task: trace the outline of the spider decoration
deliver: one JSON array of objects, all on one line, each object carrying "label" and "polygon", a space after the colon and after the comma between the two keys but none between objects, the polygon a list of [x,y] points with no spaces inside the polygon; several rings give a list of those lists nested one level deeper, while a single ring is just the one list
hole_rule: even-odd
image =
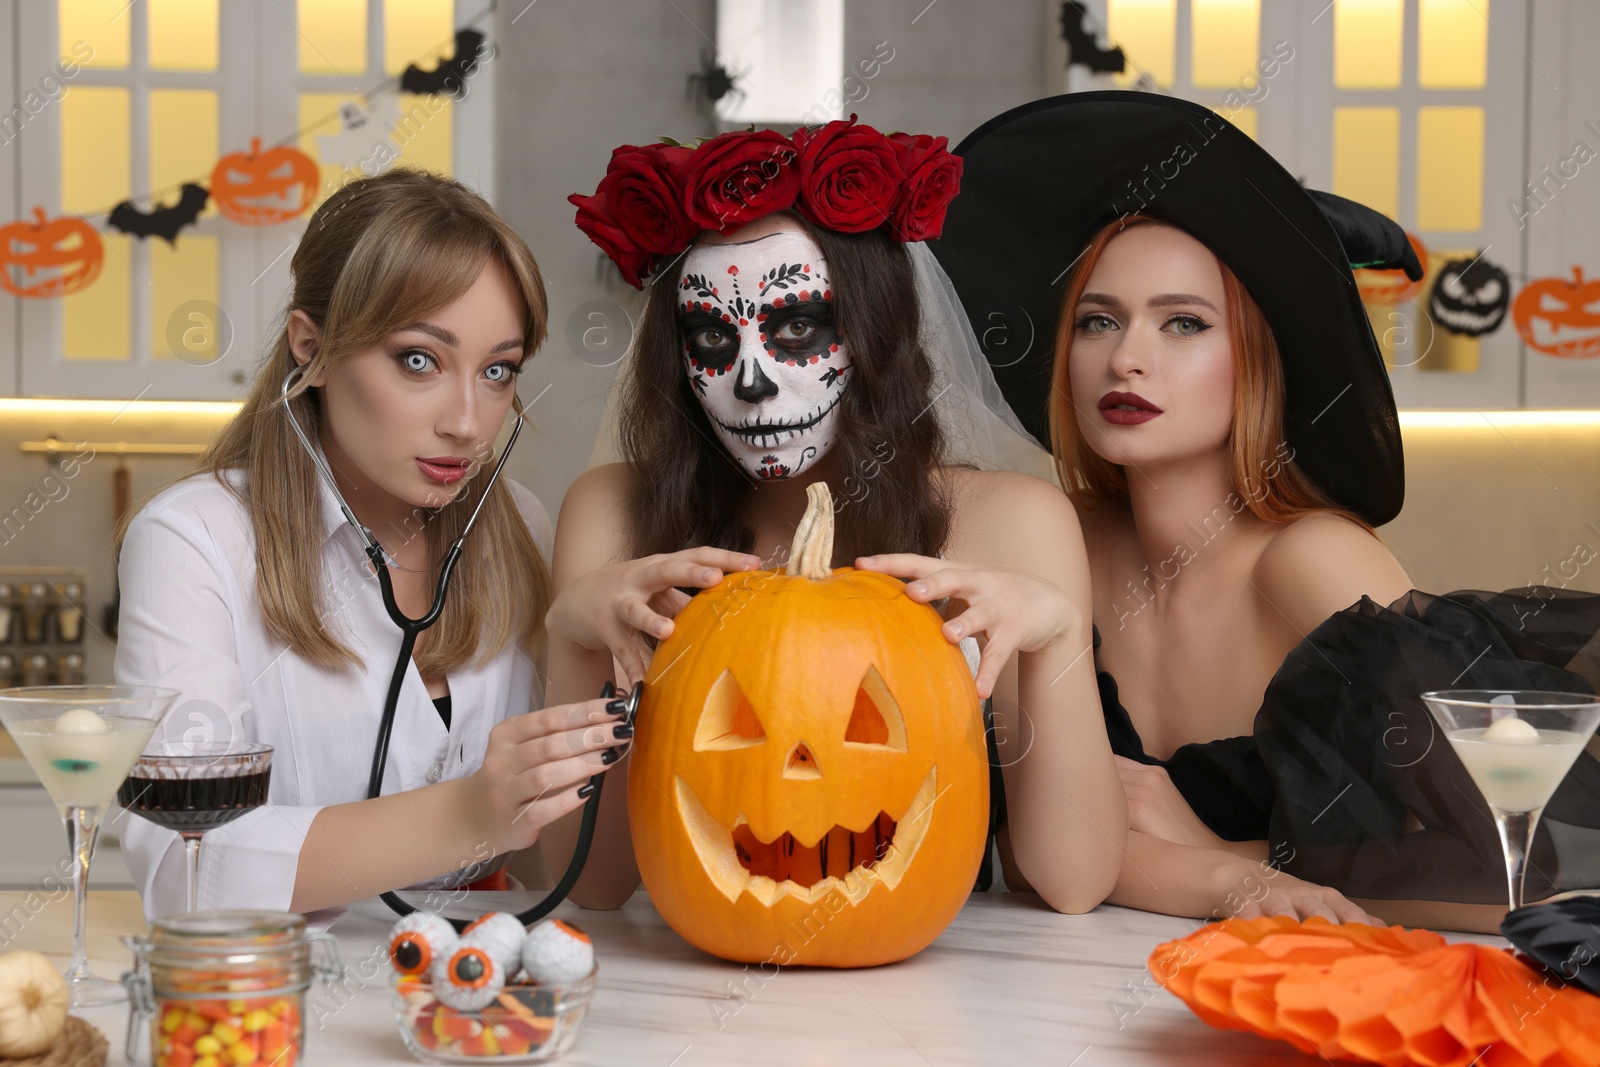
[{"label": "spider decoration", "polygon": [[739,75],[722,65],[716,55],[711,52],[702,52],[701,69],[688,75],[687,80],[686,97],[691,100],[700,99],[709,107],[713,107],[725,96],[732,94],[741,99],[746,95],[737,85]]}]

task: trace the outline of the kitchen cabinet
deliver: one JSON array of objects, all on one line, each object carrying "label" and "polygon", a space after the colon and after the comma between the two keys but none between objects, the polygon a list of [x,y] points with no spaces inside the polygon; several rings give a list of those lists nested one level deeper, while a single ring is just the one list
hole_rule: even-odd
[{"label": "kitchen cabinet", "polygon": [[[38,891],[55,905],[70,910],[73,865],[64,822],[52,800],[21,755],[7,755],[11,742],[0,733],[0,821],[5,827],[5,847],[0,849],[0,890]],[[104,817],[90,871],[91,886],[95,889],[128,889],[134,887],[119,848],[118,831],[122,821],[132,817],[113,807]]]}]

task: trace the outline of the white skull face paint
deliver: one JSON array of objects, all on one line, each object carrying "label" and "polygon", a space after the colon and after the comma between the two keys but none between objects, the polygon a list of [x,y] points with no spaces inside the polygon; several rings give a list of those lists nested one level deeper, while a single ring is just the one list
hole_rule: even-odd
[{"label": "white skull face paint", "polygon": [[685,259],[675,310],[685,343],[684,365],[693,389],[725,449],[749,472],[762,479],[792,478],[827,453],[837,439],[840,400],[848,384],[853,362],[835,324],[827,265],[816,242],[803,231],[784,229],[747,242],[696,245]]}]

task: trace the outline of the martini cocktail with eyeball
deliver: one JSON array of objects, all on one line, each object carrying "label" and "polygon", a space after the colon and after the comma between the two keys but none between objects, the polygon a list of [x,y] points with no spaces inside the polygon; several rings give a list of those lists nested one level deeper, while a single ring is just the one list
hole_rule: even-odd
[{"label": "martini cocktail with eyeball", "polygon": [[1600,698],[1584,694],[1532,691],[1449,690],[1421,694],[1493,813],[1505,855],[1510,906],[1514,910],[1523,905],[1523,882],[1527,854],[1541,813],[1600,724]]},{"label": "martini cocktail with eyeball", "polygon": [[0,719],[66,820],[75,862],[74,953],[66,977],[74,1008],[117,1002],[126,998],[124,986],[94,976],[86,966],[85,915],[88,870],[101,815],[113,799],[164,714],[180,694],[177,690],[143,686],[43,686],[0,690]]}]

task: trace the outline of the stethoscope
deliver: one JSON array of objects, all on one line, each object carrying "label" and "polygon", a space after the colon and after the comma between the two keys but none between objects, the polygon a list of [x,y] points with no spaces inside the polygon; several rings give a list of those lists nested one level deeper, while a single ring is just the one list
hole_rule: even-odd
[{"label": "stethoscope", "polygon": [[[367,799],[379,797],[400,693],[418,636],[437,621],[443,608],[451,575],[460,556],[464,542],[500,476],[525,421],[525,412],[513,393],[517,417],[511,433],[481,497],[460,534],[453,541],[442,562],[432,606],[421,618],[413,619],[404,614],[396,602],[386,556],[375,535],[360,523],[343,497],[321,451],[315,447],[289,407],[289,390],[304,370],[298,366],[287,375],[280,391],[289,423],[327,488],[332,492],[346,520],[359,532],[379,583],[384,606],[392,621],[400,628],[402,637],[386,696],[368,782]],[[516,915],[525,926],[537,922],[562,902],[582,872],[594,833],[605,775],[603,771],[588,779],[593,790],[586,800],[574,853],[561,880],[537,905]],[[626,701],[623,722],[632,723],[644,688],[642,682],[635,684]],[[418,910],[391,891],[379,895],[396,914],[406,915]],[[602,689],[601,698],[614,698],[617,689],[609,680]],[[465,928],[469,920],[449,919],[459,932]]]}]

